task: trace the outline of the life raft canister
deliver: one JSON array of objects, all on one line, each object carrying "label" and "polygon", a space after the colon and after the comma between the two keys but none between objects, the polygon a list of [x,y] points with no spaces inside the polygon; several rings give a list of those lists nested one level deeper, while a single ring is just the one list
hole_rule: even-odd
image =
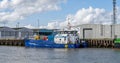
[{"label": "life raft canister", "polygon": [[44,35],[43,40],[48,40],[48,38],[49,37],[45,36]]},{"label": "life raft canister", "polygon": [[35,40],[39,40],[40,38],[39,34],[38,36],[37,34],[34,38]]}]

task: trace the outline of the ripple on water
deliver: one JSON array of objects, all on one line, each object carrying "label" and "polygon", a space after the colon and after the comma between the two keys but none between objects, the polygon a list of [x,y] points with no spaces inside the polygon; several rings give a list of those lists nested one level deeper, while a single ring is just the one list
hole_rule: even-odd
[{"label": "ripple on water", "polygon": [[52,49],[48,48],[32,48],[18,47],[2,46],[0,46],[0,62],[3,63],[116,63],[120,62],[120,49],[108,49],[104,48],[106,49],[102,48],[89,48],[83,49],[85,48],[75,49],[57,49],[53,48],[55,49],[50,48]]}]

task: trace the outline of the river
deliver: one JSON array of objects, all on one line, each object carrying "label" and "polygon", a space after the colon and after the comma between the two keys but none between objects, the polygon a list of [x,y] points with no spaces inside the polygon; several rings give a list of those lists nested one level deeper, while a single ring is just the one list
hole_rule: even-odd
[{"label": "river", "polygon": [[0,46],[0,63],[119,63],[120,61],[120,49],[116,49],[100,48],[87,48],[71,49],[63,49],[47,48],[29,48],[21,47],[5,46]]}]

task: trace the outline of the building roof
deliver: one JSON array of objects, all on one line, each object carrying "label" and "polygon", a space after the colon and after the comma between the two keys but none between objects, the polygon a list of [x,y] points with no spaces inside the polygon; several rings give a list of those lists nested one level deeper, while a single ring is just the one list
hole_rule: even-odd
[{"label": "building roof", "polygon": [[7,27],[0,27],[0,31],[16,31],[14,29]]},{"label": "building roof", "polygon": [[33,30],[28,28],[22,27],[18,28],[13,28],[14,30],[19,31],[26,31],[33,32]]}]

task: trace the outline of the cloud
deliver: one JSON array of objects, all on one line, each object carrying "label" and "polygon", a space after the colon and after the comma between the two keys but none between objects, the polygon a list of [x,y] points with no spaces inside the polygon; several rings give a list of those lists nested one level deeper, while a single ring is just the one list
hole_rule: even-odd
[{"label": "cloud", "polygon": [[[104,9],[98,8],[94,8],[90,6],[89,8],[83,8],[79,10],[74,14],[68,14],[68,16],[67,16],[65,21],[61,22],[57,23],[59,22],[56,23],[52,22],[47,25],[48,26],[52,28],[57,28],[55,27],[60,28],[62,29],[67,27],[68,25],[68,17],[70,20],[69,21],[72,27],[73,26],[77,26],[83,24],[111,24],[112,22],[112,12],[109,12]],[[120,12],[119,12],[117,13],[117,17],[118,15],[117,19],[120,20]],[[120,9],[117,10],[119,10],[120,11]]]},{"label": "cloud", "polygon": [[64,2],[67,0],[1,0],[0,3],[0,22],[5,21],[14,21],[22,19],[26,18],[25,17],[34,13],[39,13],[47,11],[58,10],[60,9],[59,4]]},{"label": "cloud", "polygon": [[41,26],[38,28],[42,28],[51,29],[59,29],[59,22],[55,21],[56,22],[51,22],[47,24],[49,25],[45,26]]},{"label": "cloud", "polygon": [[[40,26],[39,28],[51,29],[59,29],[58,25],[59,27],[59,22],[55,21],[57,22],[52,22],[47,24],[49,25],[45,26]],[[25,26],[24,27],[32,29],[38,28],[39,27],[36,27],[30,24],[29,24]]]},{"label": "cloud", "polygon": [[[47,24],[49,25],[45,26],[40,26],[40,28],[56,29],[59,29],[68,28],[68,19],[69,17],[69,21],[72,27],[73,26],[77,26],[83,24],[108,24],[106,25],[112,24],[112,18],[113,20],[112,15],[112,10],[111,12],[107,11],[104,9],[98,8],[94,8],[90,6],[91,7],[85,8],[83,8],[79,10],[74,14],[69,14],[67,15],[65,20],[60,22],[61,21],[54,21]],[[120,11],[119,13],[120,10],[118,6],[117,11],[117,23],[120,23],[119,21],[120,19]]]},{"label": "cloud", "polygon": [[110,22],[111,22],[111,12],[108,12],[104,9],[96,8],[90,7],[86,9],[85,8],[78,10],[76,14],[74,16],[73,25],[87,24],[101,24],[99,23],[104,24],[107,22],[107,23]]},{"label": "cloud", "polygon": [[24,27],[32,29],[36,29],[35,28],[33,25],[29,24],[25,26]]}]

